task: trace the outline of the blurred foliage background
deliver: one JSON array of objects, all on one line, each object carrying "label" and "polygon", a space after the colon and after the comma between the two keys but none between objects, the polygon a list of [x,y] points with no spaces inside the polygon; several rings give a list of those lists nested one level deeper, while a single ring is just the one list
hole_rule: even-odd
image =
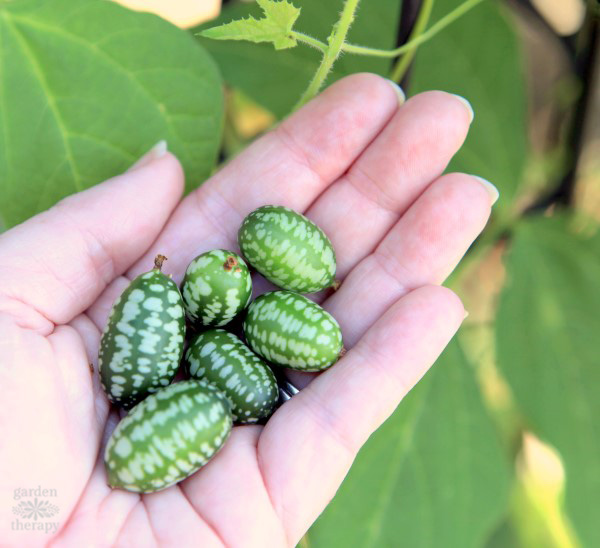
[{"label": "blurred foliage background", "polygon": [[[402,83],[409,96],[432,87],[464,95],[477,113],[468,140],[449,168],[480,175],[492,181],[502,193],[491,221],[448,284],[459,293],[471,315],[435,367],[366,444],[334,500],[302,541],[304,547],[600,547],[600,355],[597,342],[600,331],[600,107],[599,5],[596,0],[487,0],[421,47]],[[138,13],[101,0],[0,0],[0,224],[8,228],[54,203],[60,198],[121,171],[163,137],[183,162],[189,189],[288,113],[306,86],[319,61],[319,52],[301,46],[277,53],[270,45],[211,41],[197,37],[198,30],[258,11],[253,1],[155,2],[152,8],[187,31],[154,16]],[[389,49],[405,43],[423,2],[415,0],[363,0],[348,39],[352,42]],[[342,0],[294,0],[303,11],[295,28],[324,40],[338,17]],[[358,70],[389,74],[390,60],[344,55],[335,66],[329,82]],[[458,5],[461,0],[435,0],[431,20],[435,21]],[[126,0],[131,8],[148,9],[148,3]],[[219,71],[226,85],[222,95]]]}]

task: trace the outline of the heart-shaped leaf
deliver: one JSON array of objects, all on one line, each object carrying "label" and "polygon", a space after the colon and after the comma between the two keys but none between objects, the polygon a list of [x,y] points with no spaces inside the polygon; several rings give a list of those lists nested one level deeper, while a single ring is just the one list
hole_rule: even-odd
[{"label": "heart-shaped leaf", "polygon": [[318,548],[358,547],[363,548],[396,547],[453,547],[460,548],[481,546],[506,507],[509,478],[508,467],[495,428],[483,404],[471,365],[467,361],[459,343],[453,341],[434,367],[401,404],[394,414],[369,440],[360,452],[340,490],[309,533],[309,545]]},{"label": "heart-shaped leaf", "polygon": [[156,16],[133,12],[105,0],[23,0],[0,4],[0,189],[3,199],[0,203],[0,213],[6,225],[13,225],[51,205],[61,198],[121,172],[159,140],[164,139],[183,164],[189,188],[200,183],[212,171],[220,141],[222,123],[223,101],[219,75],[214,63],[192,37]]},{"label": "heart-shaped leaf", "polygon": [[583,546],[600,546],[600,531],[597,521],[600,504],[600,363],[598,347],[600,328],[600,236],[586,238],[573,233],[566,219],[539,218],[518,226],[507,260],[507,282],[501,297],[496,327],[499,366],[509,383],[526,422],[538,436],[555,447],[562,457],[566,472],[566,509]]}]

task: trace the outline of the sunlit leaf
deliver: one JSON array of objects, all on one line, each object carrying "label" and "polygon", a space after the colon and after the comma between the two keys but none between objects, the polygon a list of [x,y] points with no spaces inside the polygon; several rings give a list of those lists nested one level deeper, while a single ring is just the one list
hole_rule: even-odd
[{"label": "sunlit leaf", "polygon": [[321,548],[442,547],[464,548],[481,545],[501,515],[506,505],[509,478],[507,464],[493,424],[482,402],[473,372],[456,340],[446,350],[433,369],[405,399],[395,413],[371,438],[361,451],[339,492],[309,533],[310,546]]},{"label": "sunlit leaf", "polygon": [[0,3],[0,193],[0,214],[8,227],[51,205],[64,196],[83,189],[123,171],[159,140],[164,139],[183,164],[189,188],[200,184],[213,168],[221,136],[223,103],[219,76],[215,64],[191,36],[155,16],[133,12],[114,3],[101,0],[23,0],[16,2]]},{"label": "sunlit leaf", "polygon": [[218,26],[209,28],[201,32],[202,36],[213,39],[222,40],[243,40],[257,43],[266,42],[272,42],[276,50],[291,48],[295,46],[297,42],[291,35],[292,28],[300,13],[299,9],[285,0],[278,1],[268,0],[256,0],[265,15],[260,20],[251,16]]},{"label": "sunlit leaf", "polygon": [[507,261],[508,280],[501,297],[497,321],[497,342],[499,366],[509,383],[526,422],[540,438],[554,446],[562,457],[566,472],[566,510],[584,546],[600,546],[600,528],[596,525],[600,506],[600,355],[598,351],[598,336],[600,331],[600,236],[586,238],[573,234],[564,218],[549,219],[541,218],[518,226]]}]

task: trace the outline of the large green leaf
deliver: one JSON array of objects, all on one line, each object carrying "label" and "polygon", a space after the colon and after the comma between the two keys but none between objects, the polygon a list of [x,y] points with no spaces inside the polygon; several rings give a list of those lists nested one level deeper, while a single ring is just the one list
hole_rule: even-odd
[{"label": "large green leaf", "polygon": [[[475,111],[475,117],[467,141],[451,165],[450,169],[479,175],[492,181],[500,190],[501,198],[494,208],[496,214],[505,215],[512,203],[520,182],[526,157],[525,107],[526,103],[521,58],[515,31],[496,2],[484,2],[420,48],[416,57],[410,92],[415,93],[430,89],[440,89],[462,95],[470,101]],[[457,6],[457,0],[437,0],[432,17],[434,21]]]},{"label": "large green leaf", "polygon": [[[304,45],[299,45],[292,49],[276,52],[271,44],[249,44],[241,42],[219,42],[199,37],[200,41],[212,54],[219,64],[225,79],[231,85],[239,88],[255,101],[279,117],[283,117],[290,112],[316,71],[320,58],[319,52]],[[397,26],[401,4],[401,0],[371,0],[360,4],[357,17],[349,33],[349,41],[382,48],[391,48],[395,46]],[[293,4],[302,9],[300,17],[294,26],[296,30],[306,33],[325,41],[339,17],[344,0],[294,0]],[[338,60],[330,77],[330,82],[351,73],[365,71],[387,74],[390,66],[390,60],[346,55]],[[218,18],[197,28],[195,32],[244,17],[261,18],[261,11],[256,4],[238,4],[227,5]]]},{"label": "large green leaf", "polygon": [[0,193],[0,213],[7,225],[12,225],[49,206],[64,196],[87,187],[122,171],[159,140],[166,139],[170,148],[182,161],[189,186],[198,184],[211,172],[219,145],[222,123],[222,92],[218,72],[212,60],[189,35],[155,16],[136,13],[104,0],[23,0],[16,2],[0,3]]},{"label": "large green leaf", "polygon": [[600,330],[600,236],[588,239],[572,234],[564,218],[531,220],[518,228],[507,262],[508,280],[501,297],[497,321],[497,347],[499,364],[527,421],[536,434],[555,447],[561,454],[566,471],[566,509],[585,547],[600,546],[600,528],[597,524],[600,506],[600,357],[598,342]]},{"label": "large green leaf", "polygon": [[456,340],[447,349],[434,368],[405,399],[395,413],[371,438],[359,454],[348,476],[332,502],[309,532],[310,545],[324,548],[349,547],[365,548],[400,547],[427,547],[462,548],[481,545],[499,519],[506,505],[509,479],[507,464],[493,424],[482,403],[473,372]]}]

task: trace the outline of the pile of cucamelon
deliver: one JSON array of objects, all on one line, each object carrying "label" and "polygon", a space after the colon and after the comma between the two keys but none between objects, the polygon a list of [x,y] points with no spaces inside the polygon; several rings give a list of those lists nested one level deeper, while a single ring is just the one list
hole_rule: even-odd
[{"label": "pile of cucamelon", "polygon": [[[188,266],[180,290],[176,283],[161,271],[165,256],[157,256],[154,269],[135,278],[114,304],[100,343],[99,366],[101,383],[111,403],[129,410],[113,432],[107,444],[104,457],[110,486],[141,493],[158,491],[185,479],[209,461],[226,442],[233,424],[248,424],[266,420],[276,408],[279,398],[278,384],[271,365],[303,371],[321,371],[335,363],[343,352],[341,330],[335,319],[318,305],[301,294],[316,292],[335,285],[336,262],[333,247],[324,232],[304,216],[285,207],[268,205],[258,208],[245,218],[238,232],[238,243],[242,254],[253,268],[283,290],[265,293],[252,301],[252,276],[244,259],[232,251],[217,249],[200,254]],[[244,311],[243,332],[247,345],[234,334],[222,329]],[[171,384],[182,363],[189,379]]]}]

